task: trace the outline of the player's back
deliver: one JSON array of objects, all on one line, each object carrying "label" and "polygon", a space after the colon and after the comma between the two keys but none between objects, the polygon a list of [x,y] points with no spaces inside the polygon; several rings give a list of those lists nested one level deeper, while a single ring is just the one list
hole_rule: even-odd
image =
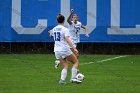
[{"label": "player's back", "polygon": [[65,36],[69,36],[69,30],[65,27],[61,25],[57,25],[57,26],[53,28],[53,36],[55,43],[54,48],[54,52],[59,51],[68,51],[69,50],[69,46],[66,41]]}]

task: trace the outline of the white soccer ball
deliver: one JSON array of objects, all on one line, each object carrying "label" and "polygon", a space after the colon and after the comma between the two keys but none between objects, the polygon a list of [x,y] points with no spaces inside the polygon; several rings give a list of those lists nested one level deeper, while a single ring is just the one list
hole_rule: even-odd
[{"label": "white soccer ball", "polygon": [[76,76],[76,80],[77,79],[81,81],[84,80],[84,75],[82,73],[78,73]]}]

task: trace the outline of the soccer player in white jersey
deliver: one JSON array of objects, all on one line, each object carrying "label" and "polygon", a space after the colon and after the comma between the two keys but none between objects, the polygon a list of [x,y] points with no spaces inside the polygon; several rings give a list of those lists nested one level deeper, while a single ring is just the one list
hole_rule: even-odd
[{"label": "soccer player in white jersey", "polygon": [[[78,21],[78,15],[77,14],[73,14],[74,10],[72,8],[71,11],[67,19],[67,21],[69,24],[70,34],[70,38],[74,46],[77,47],[77,43],[81,42],[80,41],[80,31],[82,27],[85,31],[86,38],[87,37],[89,37],[89,32],[87,28],[83,25],[82,24],[82,23]],[[75,54],[77,57],[78,59],[79,54]],[[70,19],[72,15],[72,22]],[[72,48],[71,50],[74,52]]]},{"label": "soccer player in white jersey", "polygon": [[70,47],[74,50],[74,54],[75,52],[77,55],[78,51],[73,45],[69,37],[70,37],[69,30],[65,27],[64,26],[65,17],[63,15],[59,14],[57,18],[58,25],[56,26],[52,29],[52,33],[50,33],[50,37],[52,35],[54,39],[55,43],[54,47],[54,51],[55,53],[56,59],[59,59],[61,64],[63,64],[63,68],[64,67],[61,72],[61,77],[59,83],[62,84],[66,84],[65,80],[67,75],[67,72],[69,65],[67,61],[67,60],[73,63],[73,66],[71,70],[71,82],[73,82],[80,83],[81,81],[76,79],[78,65],[78,61],[76,57],[72,52],[70,49]]}]

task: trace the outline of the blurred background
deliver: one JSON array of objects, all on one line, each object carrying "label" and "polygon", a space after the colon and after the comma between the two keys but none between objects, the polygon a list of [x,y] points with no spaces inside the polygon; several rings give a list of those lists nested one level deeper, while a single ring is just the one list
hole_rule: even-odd
[{"label": "blurred background", "polygon": [[[48,53],[49,54],[53,53],[53,38],[50,38],[48,31],[52,29],[53,27],[57,25],[56,16],[61,12],[67,19],[67,17],[73,7],[74,13],[78,14],[80,22],[88,28],[90,32],[90,36],[88,39],[85,35],[84,31],[82,29],[80,36],[80,42],[78,45],[78,49],[81,54],[140,54],[140,22],[139,15],[140,17],[139,6],[140,0],[83,0],[29,0],[0,0],[0,54],[7,53],[15,53],[19,54],[34,53],[44,54]],[[64,26],[68,27],[67,21]]]}]

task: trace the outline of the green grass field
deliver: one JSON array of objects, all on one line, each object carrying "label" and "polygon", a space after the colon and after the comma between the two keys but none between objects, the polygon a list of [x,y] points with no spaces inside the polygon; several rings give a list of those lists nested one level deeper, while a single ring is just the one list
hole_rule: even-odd
[{"label": "green grass field", "polygon": [[0,58],[0,93],[140,93],[140,56],[138,55],[130,55],[121,57],[120,55],[81,55],[79,59],[79,64],[80,62],[79,68],[81,73],[82,72],[85,76],[85,80],[80,84],[74,84],[69,82],[70,78],[70,70],[69,68],[67,80],[66,78],[67,83],[66,85],[62,85],[58,84],[58,81],[60,77],[60,74],[62,67],[61,65],[57,70],[54,67],[54,63],[55,59],[54,55],[36,54],[16,54],[2,55],[1,53]]}]

